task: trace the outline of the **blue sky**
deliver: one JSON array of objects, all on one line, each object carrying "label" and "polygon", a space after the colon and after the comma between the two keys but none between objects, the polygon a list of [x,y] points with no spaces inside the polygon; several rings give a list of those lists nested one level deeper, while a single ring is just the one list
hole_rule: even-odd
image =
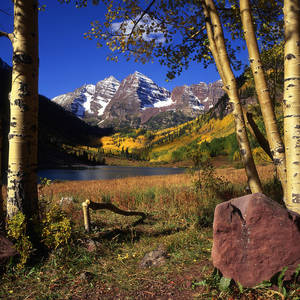
[{"label": "blue sky", "polygon": [[[167,68],[162,66],[157,62],[145,64],[145,65],[126,60],[121,57],[118,63],[113,62],[105,60],[109,50],[105,47],[101,48],[96,48],[96,41],[85,40],[82,35],[89,30],[91,21],[98,20],[103,20],[105,11],[102,5],[94,6],[90,5],[86,8],[76,9],[73,4],[61,4],[55,0],[45,0],[40,2],[47,5],[46,10],[40,13],[39,18],[40,71],[39,80],[39,93],[51,98],[64,93],[70,92],[86,83],[95,83],[111,75],[115,76],[120,81],[136,70],[146,75],[159,85],[164,87],[171,91],[175,86],[198,83],[202,81],[208,83],[218,80],[219,76],[213,64],[206,69],[198,64],[191,65],[187,71],[186,69],[180,76],[169,82],[164,81],[166,78]],[[0,40],[0,57],[11,66],[12,48],[9,40],[3,37]],[[5,14],[0,11],[0,30],[10,32],[13,30],[13,17]],[[0,9],[13,15],[13,9],[11,1],[1,1]]]}]

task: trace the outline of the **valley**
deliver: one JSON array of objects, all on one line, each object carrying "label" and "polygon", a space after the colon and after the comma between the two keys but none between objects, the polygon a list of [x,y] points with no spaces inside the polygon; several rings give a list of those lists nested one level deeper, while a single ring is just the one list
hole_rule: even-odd
[{"label": "valley", "polygon": [[[51,102],[47,97],[40,95],[39,116],[39,168],[49,168],[83,165],[107,165],[189,167],[193,165],[195,157],[201,153],[202,159],[211,159],[215,165],[220,165],[220,161],[226,165],[231,164],[241,166],[238,147],[234,132],[234,121],[228,100],[223,91],[221,81],[208,84],[202,82],[189,86],[176,87],[170,92],[154,83],[151,79],[136,71],[120,82],[113,75],[101,81],[95,85],[87,84],[69,93],[55,97]],[[249,89],[249,82],[241,76],[240,83],[241,99],[244,104],[245,111],[252,111],[255,121],[260,125],[260,130],[264,131],[262,120],[257,108],[257,103]],[[269,163],[270,160],[260,147],[254,137],[250,134],[254,154],[254,158],[257,163]],[[7,88],[1,92],[7,98],[11,68],[1,60],[1,77],[7,81]],[[4,121],[4,131],[8,132],[7,121]],[[4,139],[4,151],[7,147],[7,140]]]}]

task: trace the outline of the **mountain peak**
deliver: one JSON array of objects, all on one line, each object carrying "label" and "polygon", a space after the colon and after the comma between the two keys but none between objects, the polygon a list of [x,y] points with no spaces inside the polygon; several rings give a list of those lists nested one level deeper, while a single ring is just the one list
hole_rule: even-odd
[{"label": "mountain peak", "polygon": [[138,71],[135,71],[133,74],[133,76],[137,78],[146,79],[152,81],[149,77]]},{"label": "mountain peak", "polygon": [[[98,120],[97,124],[102,127],[109,126],[130,126],[135,127],[145,123],[152,117],[162,113],[168,112],[181,113],[188,119],[196,116],[203,111],[210,109],[224,92],[218,84],[210,85],[203,83],[178,87],[173,89],[172,93],[166,89],[158,85],[150,78],[138,71],[133,72],[135,73],[129,75],[120,82],[112,75],[100,81],[95,85],[86,85],[70,93],[55,98],[54,101],[72,112],[76,115],[87,120],[91,119],[95,122]],[[169,122],[167,117],[166,124]]]},{"label": "mountain peak", "polygon": [[118,80],[112,75],[110,75],[110,76],[104,79],[104,81],[113,82],[119,82],[119,80]]}]

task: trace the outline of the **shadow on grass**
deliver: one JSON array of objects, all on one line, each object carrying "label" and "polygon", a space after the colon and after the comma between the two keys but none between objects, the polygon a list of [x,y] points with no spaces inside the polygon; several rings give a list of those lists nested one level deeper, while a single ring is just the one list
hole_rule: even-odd
[{"label": "shadow on grass", "polygon": [[[186,230],[188,227],[188,225],[174,227],[166,228],[159,230],[148,230],[141,228],[134,228],[135,226],[140,225],[154,225],[157,220],[149,215],[146,222],[142,219],[141,219],[125,227],[121,228],[117,228],[100,232],[94,233],[95,238],[98,242],[105,241],[114,241],[118,243],[126,242],[130,241],[135,242],[139,241],[142,237],[157,237],[169,235],[182,231]],[[95,221],[93,225],[96,228],[102,227],[103,229],[107,224]]]}]

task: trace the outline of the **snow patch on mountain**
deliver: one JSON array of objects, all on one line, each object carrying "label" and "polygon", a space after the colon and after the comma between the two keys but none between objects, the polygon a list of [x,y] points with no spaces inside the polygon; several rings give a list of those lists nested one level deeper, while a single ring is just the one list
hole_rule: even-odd
[{"label": "snow patch on mountain", "polygon": [[95,85],[91,84],[86,84],[80,88],[75,90],[74,92],[63,95],[58,96],[52,99],[55,102],[63,106],[77,116],[81,118],[85,118],[86,114],[96,115],[97,117],[102,115],[106,107],[120,86],[120,83],[115,77],[111,76],[99,82]]},{"label": "snow patch on mountain", "polygon": [[141,73],[137,71],[133,75],[134,81],[131,87],[136,88],[136,93],[141,104],[141,109],[143,110],[150,107],[163,107],[172,104],[172,100],[170,98],[170,93],[166,88],[160,87],[155,83],[148,77]]},{"label": "snow patch on mountain", "polygon": [[191,118],[196,116],[212,107],[220,96],[223,95],[222,84],[218,82],[207,84],[203,82],[189,86],[185,85],[179,87],[175,87],[171,93],[166,89],[157,85],[154,81],[142,73],[135,71],[120,82],[112,76],[100,81],[95,85],[91,84],[86,84],[73,92],[53,98],[53,100],[67,109],[79,117],[91,122],[97,122],[98,126],[116,126],[116,124],[125,124],[129,126],[140,126],[159,113],[163,113],[168,111],[181,112],[187,117]]}]

